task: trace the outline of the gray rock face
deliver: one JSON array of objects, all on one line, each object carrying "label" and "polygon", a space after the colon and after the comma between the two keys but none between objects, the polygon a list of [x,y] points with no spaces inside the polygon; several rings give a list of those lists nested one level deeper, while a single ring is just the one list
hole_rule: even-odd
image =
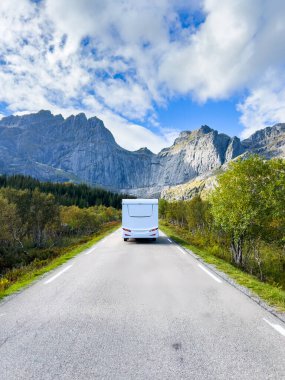
[{"label": "gray rock face", "polygon": [[233,159],[246,151],[266,150],[269,145],[269,141],[274,141],[274,148],[283,141],[283,148],[285,139],[285,123],[263,131],[256,132],[256,136],[241,142],[237,137],[231,138],[224,134],[220,134],[207,126],[202,126],[199,130],[182,132],[171,147],[163,149],[159,154],[154,154],[145,147],[133,152],[125,150],[117,144],[112,134],[97,117],[88,118],[82,113],[65,119],[60,115],[52,115],[50,111],[41,111],[35,114],[20,116],[11,116],[4,118],[0,121],[0,172],[9,174],[20,173],[33,176],[41,180],[56,181],[69,181],[82,182],[118,191],[124,191],[141,196],[158,195],[164,188],[184,183],[202,174],[210,172]]},{"label": "gray rock face", "polygon": [[226,161],[235,157],[243,152],[243,148],[239,140],[237,142],[224,134],[220,134],[207,126],[203,126],[194,132],[186,131],[182,132],[171,147],[163,149],[155,158],[152,162],[152,168],[149,186],[158,192],[166,186],[170,186],[184,183],[194,178],[203,173],[209,172],[225,163]]},{"label": "gray rock face", "polygon": [[88,119],[82,114],[64,119],[61,115],[53,116],[49,111],[40,111],[39,113],[20,117],[11,116],[0,121],[0,172],[9,174],[18,173],[34,176],[42,180],[59,181],[71,180],[118,190],[123,187],[130,188],[138,186],[144,187],[148,185],[149,176],[148,171],[153,154],[149,150],[142,149],[136,152],[130,152],[120,147],[115,141],[113,136],[109,130],[105,128],[103,122],[95,117]]},{"label": "gray rock face", "polygon": [[249,151],[263,156],[267,158],[278,157],[285,157],[285,123],[280,123],[270,127],[260,130],[256,132],[247,139],[242,142],[244,149]]}]

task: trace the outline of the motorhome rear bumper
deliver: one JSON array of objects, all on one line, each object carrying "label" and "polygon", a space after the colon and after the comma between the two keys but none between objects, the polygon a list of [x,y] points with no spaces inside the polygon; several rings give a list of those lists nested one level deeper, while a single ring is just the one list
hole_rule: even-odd
[{"label": "motorhome rear bumper", "polygon": [[136,239],[140,238],[144,239],[145,238],[158,238],[159,236],[159,232],[157,227],[155,227],[150,229],[144,230],[131,230],[126,228],[122,228],[122,237],[125,238],[136,238]]}]

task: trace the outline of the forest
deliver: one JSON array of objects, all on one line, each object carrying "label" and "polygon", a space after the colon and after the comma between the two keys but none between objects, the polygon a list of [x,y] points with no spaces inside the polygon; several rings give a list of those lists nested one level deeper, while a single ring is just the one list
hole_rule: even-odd
[{"label": "forest", "polygon": [[230,164],[228,170],[219,176],[217,180],[217,185],[204,200],[197,196],[189,201],[183,200],[171,202],[161,199],[159,204],[160,216],[164,223],[174,227],[184,239],[194,246],[206,249],[209,253],[230,263],[248,273],[252,274],[261,280],[285,289],[285,160],[279,159],[265,160],[257,156],[252,156],[245,160],[239,160]]},{"label": "forest", "polygon": [[94,189],[84,185],[54,184],[42,183],[29,177],[19,176],[8,177],[1,175],[0,203],[0,293],[7,288],[28,271],[43,267],[69,250],[88,241],[109,225],[118,224],[121,218],[120,206],[122,195],[115,194],[99,189]]},{"label": "forest", "polygon": [[113,207],[117,209],[121,209],[121,200],[124,198],[133,198],[126,194],[122,194],[116,193],[99,188],[89,186],[85,184],[64,183],[42,182],[30,176],[26,176],[18,174],[13,176],[0,175],[0,188],[12,188],[20,190],[31,190],[39,189],[40,192],[53,195],[57,203],[61,205],[68,206],[75,205],[81,208],[93,206],[103,205],[107,207]]}]

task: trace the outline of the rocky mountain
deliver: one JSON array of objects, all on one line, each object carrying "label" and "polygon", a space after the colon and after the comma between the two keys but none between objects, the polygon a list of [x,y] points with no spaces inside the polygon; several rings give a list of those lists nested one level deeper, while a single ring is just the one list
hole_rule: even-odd
[{"label": "rocky mountain", "polygon": [[61,115],[54,116],[48,111],[42,111],[38,113],[20,117],[11,116],[0,120],[0,172],[9,174],[20,173],[33,176],[42,180],[57,181],[68,181],[85,182],[90,184],[118,190],[122,187],[131,188],[138,185],[143,186],[147,184],[148,178],[147,170],[153,155],[150,151],[143,149],[136,152],[130,152],[122,148],[116,143],[112,134],[104,125],[102,121],[95,117],[87,119],[84,113],[64,119]]},{"label": "rocky mountain", "polygon": [[[247,139],[241,142],[244,151],[241,155],[236,157],[237,158],[242,156],[245,157],[249,154],[258,154],[268,159],[276,157],[285,158],[285,123],[280,123],[273,126],[257,131]],[[229,161],[226,162],[217,169],[212,171],[206,172],[187,182],[169,187],[165,187],[162,191],[160,195],[162,197],[169,200],[189,199],[198,194],[203,198],[206,198],[211,190],[216,186],[217,181],[216,179],[217,175],[221,173],[227,169]]]},{"label": "rocky mountain", "polygon": [[285,148],[285,124],[279,124],[273,127],[257,132],[248,139],[241,142],[236,136],[232,138],[224,134],[219,133],[207,126],[203,126],[197,130],[181,132],[172,146],[164,149],[155,155],[145,147],[136,151],[129,151],[119,146],[111,133],[97,117],[88,118],[82,113],[65,119],[60,115],[54,115],[49,111],[41,111],[37,113],[21,116],[9,116],[0,120],[0,172],[9,174],[20,173],[33,176],[42,180],[55,181],[67,181],[82,182],[114,190],[127,192],[140,196],[153,196],[159,194],[170,187],[183,184],[212,172],[236,157],[248,151],[257,152],[269,156],[284,155]]},{"label": "rocky mountain", "polygon": [[[224,134],[220,134],[207,126],[204,126],[192,132],[188,131],[181,132],[179,136],[171,147],[164,149],[156,155],[154,155],[151,161],[150,174],[148,186],[144,189],[140,188],[134,189],[132,192],[137,195],[145,193],[150,194],[158,194],[166,187],[184,183],[204,173],[212,171],[242,153],[244,150],[238,138],[231,138]],[[123,190],[128,192],[128,189]]]},{"label": "rocky mountain", "polygon": [[279,123],[272,127],[268,127],[264,129],[257,131],[247,139],[242,142],[245,149],[253,153],[259,154],[267,158],[278,157],[285,157],[285,123]]}]

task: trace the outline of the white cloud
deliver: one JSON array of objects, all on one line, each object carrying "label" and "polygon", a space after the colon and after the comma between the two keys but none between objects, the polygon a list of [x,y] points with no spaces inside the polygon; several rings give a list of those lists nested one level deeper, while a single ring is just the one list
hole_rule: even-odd
[{"label": "white cloud", "polygon": [[85,97],[84,104],[86,108],[86,114],[90,117],[96,114],[98,118],[102,119],[105,125],[112,133],[115,139],[121,146],[130,150],[136,150],[145,146],[149,148],[152,152],[157,153],[163,148],[172,144],[174,135],[160,131],[163,133],[156,134],[146,128],[134,123],[129,122],[124,118],[111,111],[95,100],[93,96]]},{"label": "white cloud", "polygon": [[[285,53],[284,37],[285,27],[284,16],[285,4],[284,0],[229,0],[222,2],[218,0],[154,0],[150,2],[143,0],[134,1],[130,0],[43,0],[38,4],[28,0],[1,0],[0,5],[0,63],[0,98],[0,102],[7,103],[11,112],[35,111],[43,108],[64,114],[85,111],[90,117],[92,112],[104,120],[121,145],[134,150],[145,145],[156,151],[172,140],[176,134],[175,127],[169,131],[159,126],[155,113],[155,105],[165,105],[171,97],[189,94],[198,101],[204,102],[210,99],[225,99],[240,91],[248,90],[249,96],[238,107],[242,114],[241,121],[245,127],[244,135],[262,126],[284,119],[283,105],[284,92],[276,79],[282,75]],[[190,24],[187,28],[180,23],[180,11],[189,15],[196,11],[203,12],[205,19],[201,25]],[[141,126],[140,123],[147,123],[156,129],[157,133]],[[269,72],[274,72],[274,84],[269,76]],[[85,39],[85,47],[81,39]]]},{"label": "white cloud", "polygon": [[225,99],[238,90],[249,86],[258,79],[271,64],[277,64],[284,59],[285,47],[283,42],[285,24],[283,20],[285,5],[284,1],[276,1],[242,0],[238,1],[230,0],[222,2],[218,0],[204,0],[204,10],[207,15],[206,19],[197,32],[189,35],[188,44],[174,43],[171,53],[166,55],[161,65],[160,72],[160,77],[167,85],[170,90],[185,94],[191,92],[198,100],[203,101],[210,99]]},{"label": "white cloud", "polygon": [[[41,109],[49,109],[53,112],[65,114],[83,111],[90,115],[95,114],[100,117],[114,134],[119,144],[130,149],[137,149],[146,145],[156,152],[168,143],[168,138],[159,133],[155,134],[148,129],[129,120],[143,120],[149,116],[150,123],[154,119],[152,101],[159,98],[156,88],[154,75],[146,81],[151,71],[145,67],[153,68],[153,48],[148,49],[149,53],[144,54],[143,44],[151,43],[156,45],[167,41],[167,25],[161,26],[168,9],[168,1],[159,1],[151,7],[142,2],[137,4],[122,2],[47,0],[39,6],[27,0],[23,0],[19,8],[15,0],[0,3],[0,15],[2,31],[0,38],[0,56],[5,64],[0,68],[0,101],[7,103],[11,111],[15,113],[31,112]],[[89,44],[85,47],[81,45],[81,40],[89,35]]]},{"label": "white cloud", "polygon": [[[152,106],[151,101],[148,95],[146,90],[141,86],[133,81],[124,81],[120,79],[107,79],[104,81],[100,82],[97,86],[95,85],[96,90],[100,95],[104,102],[106,104],[111,108],[127,117],[131,119],[143,119],[147,112],[147,111],[152,110]],[[109,96],[111,92],[112,96]]]},{"label": "white cloud", "polygon": [[238,109],[241,111],[242,115],[240,120],[245,128],[242,133],[243,139],[248,137],[257,130],[270,126],[278,122],[285,122],[285,76],[277,74],[269,70],[257,86],[253,88],[251,92],[242,103],[238,104]]},{"label": "white cloud", "polygon": [[[285,2],[281,0],[272,1],[268,0],[239,1],[231,0],[222,2],[218,0],[204,0],[204,10],[207,16],[205,21],[196,33],[189,35],[188,44],[178,42],[174,44],[170,54],[165,55],[159,71],[160,79],[165,83],[170,95],[178,93],[183,94],[191,93],[196,100],[204,102],[210,99],[226,99],[240,91],[247,91],[251,94],[244,102],[237,107],[241,114],[241,122],[245,128],[242,136],[247,136],[256,130],[278,122],[285,121],[284,107],[284,87],[285,81],[280,79],[284,72],[285,54],[285,47],[284,43],[285,27],[284,17],[285,9]],[[274,83],[272,77],[269,73],[274,70]],[[260,81],[266,76],[267,80]]]}]

